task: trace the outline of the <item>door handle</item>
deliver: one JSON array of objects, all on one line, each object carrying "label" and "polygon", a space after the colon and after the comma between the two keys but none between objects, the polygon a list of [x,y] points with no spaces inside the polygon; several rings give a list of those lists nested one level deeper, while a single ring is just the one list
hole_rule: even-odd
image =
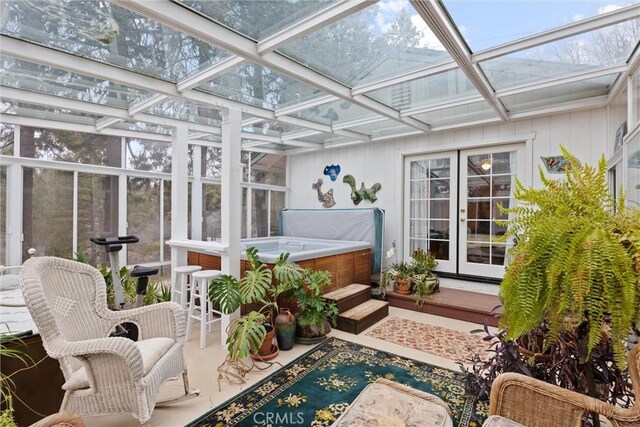
[{"label": "door handle", "polygon": [[464,217],[460,217],[460,222],[465,222],[465,218]]}]

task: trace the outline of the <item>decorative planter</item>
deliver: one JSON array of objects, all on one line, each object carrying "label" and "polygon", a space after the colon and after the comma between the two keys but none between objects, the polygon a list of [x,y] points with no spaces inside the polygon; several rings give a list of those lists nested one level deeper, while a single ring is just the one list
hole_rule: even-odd
[{"label": "decorative planter", "polygon": [[321,325],[313,325],[301,326],[299,323],[296,328],[295,342],[303,344],[312,344],[317,343],[325,339],[326,335],[332,330],[331,326],[326,319]]},{"label": "decorative planter", "polygon": [[275,328],[275,333],[279,349],[284,351],[289,350],[293,347],[296,331],[296,321],[295,317],[288,308],[280,308],[279,313],[276,317],[274,322]]},{"label": "decorative planter", "polygon": [[273,326],[265,323],[265,326],[267,333],[263,342],[258,352],[258,356],[265,356],[271,354],[273,349],[273,339],[275,334],[275,330]]},{"label": "decorative planter", "polygon": [[407,278],[408,279],[404,279],[396,278],[395,285],[395,291],[399,294],[407,295],[411,294],[411,280]]}]

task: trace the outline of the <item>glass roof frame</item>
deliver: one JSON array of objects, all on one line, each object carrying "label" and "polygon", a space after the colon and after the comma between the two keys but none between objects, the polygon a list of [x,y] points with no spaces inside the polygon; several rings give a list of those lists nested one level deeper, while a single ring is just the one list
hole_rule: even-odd
[{"label": "glass roof frame", "polygon": [[[509,120],[510,115],[500,100],[516,94],[611,75],[617,76],[603,104],[603,97],[585,98],[584,102],[605,106],[619,92],[631,66],[638,62],[638,43],[626,62],[590,71],[580,71],[555,78],[495,90],[484,76],[479,64],[492,58],[497,58],[541,44],[564,39],[596,29],[640,18],[640,6],[634,5],[477,52],[471,52],[461,32],[442,4],[423,1],[412,1],[423,20],[440,36],[454,36],[467,47],[468,53],[455,46],[445,46],[456,60],[455,66],[451,61],[442,64],[425,66],[350,87],[274,51],[363,9],[375,2],[361,0],[354,2],[338,1],[312,15],[257,42],[251,38],[175,3],[165,2],[156,11],[139,0],[127,0],[117,4],[190,37],[194,37],[216,48],[231,52],[230,56],[175,83],[169,82],[131,70],[145,81],[140,85],[137,79],[132,79],[133,84],[121,83],[139,90],[150,90],[156,81],[163,84],[161,90],[151,90],[151,98],[138,100],[127,109],[101,105],[105,120],[96,120],[96,128],[104,129],[116,123],[134,120],[161,125],[174,124],[185,121],[152,115],[150,109],[165,101],[180,100],[204,105],[209,108],[239,108],[253,116],[249,121],[271,120],[362,142],[384,139],[393,139],[394,135],[363,134],[349,130],[361,125],[362,121],[372,123],[389,120],[397,122],[398,127],[410,126],[417,134],[452,127],[447,124],[440,126],[431,126],[412,117],[418,114],[450,108],[453,101],[461,105],[478,100],[478,96],[460,100],[446,100],[407,110],[391,108],[367,96],[368,92],[459,69],[471,76],[475,85],[486,85],[479,95],[497,110],[504,120]],[[235,67],[253,61],[302,82],[309,83],[325,93],[316,98],[274,110],[209,95],[194,89],[199,84],[230,73]],[[301,111],[342,101],[367,110],[374,116],[341,120],[331,120],[333,115],[322,116],[330,122],[319,123],[299,116]],[[55,95],[48,95],[17,88],[6,99],[29,103],[34,96],[43,95],[36,104],[58,106],[60,102],[54,104],[51,98],[65,99]],[[32,52],[44,53],[56,50],[49,46],[35,45],[36,49],[25,54],[13,55],[0,46],[0,53],[19,59],[51,66],[46,54],[44,59]],[[281,134],[261,141],[294,147],[293,140],[300,149],[322,149],[325,144],[298,139],[288,139]],[[82,67],[70,70],[63,60],[57,64],[63,69],[90,77],[94,76],[82,73]],[[12,40],[23,46],[27,42],[2,34],[2,41]],[[243,131],[243,138],[259,138],[265,136]],[[88,58],[82,58],[85,65],[92,65],[98,61]],[[186,121],[190,127],[204,132],[205,128]],[[460,53],[469,55],[469,63],[459,60]],[[439,33],[437,23],[446,23],[443,32]],[[202,29],[216,30],[215,34],[203,34]],[[209,126],[212,133],[220,132],[214,126]],[[75,102],[90,104],[86,101],[68,100]],[[523,117],[523,113],[518,111],[517,118]],[[114,69],[115,65],[101,64]],[[2,92],[9,90],[3,86]]]}]

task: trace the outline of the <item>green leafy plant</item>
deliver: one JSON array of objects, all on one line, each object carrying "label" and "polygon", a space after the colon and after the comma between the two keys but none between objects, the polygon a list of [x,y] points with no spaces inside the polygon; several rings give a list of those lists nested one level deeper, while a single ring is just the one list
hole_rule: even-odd
[{"label": "green leafy plant", "polygon": [[571,165],[564,180],[557,181],[546,178],[540,168],[541,189],[526,188],[517,180],[514,194],[519,204],[515,207],[501,210],[511,218],[500,223],[509,227],[506,234],[499,240],[506,241],[515,236],[518,244],[511,250],[511,260],[502,283],[500,294],[505,309],[500,323],[507,328],[506,339],[513,340],[534,329],[544,321],[548,321],[546,348],[555,343],[562,331],[584,328],[581,361],[587,360],[592,350],[604,339],[610,339],[616,363],[622,368],[626,365],[626,342],[630,329],[638,319],[640,303],[640,209],[626,207],[622,196],[617,203],[610,194],[606,180],[607,166],[603,155],[596,167],[582,164],[563,147],[562,152]]},{"label": "green leafy plant", "polygon": [[[13,416],[12,394],[16,386],[10,376],[16,374],[7,375],[0,370],[0,403],[6,408],[0,412],[0,426],[5,427],[12,427],[16,426]],[[31,368],[33,360],[21,350],[17,348],[13,348],[11,344],[16,342],[24,344],[20,338],[10,335],[4,335],[0,337],[0,357],[8,357],[20,360],[25,366],[22,370]]]},{"label": "green leafy plant", "polygon": [[411,281],[412,289],[417,306],[421,307],[428,297],[439,289],[439,282],[433,271],[437,265],[436,257],[428,252],[418,249],[413,253],[410,261],[401,261],[393,263],[384,270],[381,276],[381,283],[382,287],[387,287],[398,279],[404,280],[408,279]]},{"label": "green leafy plant", "polygon": [[212,281],[209,287],[209,299],[225,314],[230,314],[238,310],[242,304],[259,304],[260,308],[252,311],[229,324],[227,343],[228,357],[218,369],[221,377],[230,373],[226,366],[229,365],[233,371],[231,375],[241,380],[252,368],[241,362],[248,356],[257,353],[267,334],[266,323],[273,324],[273,314],[278,312],[278,297],[296,297],[301,310],[300,322],[316,323],[332,317],[338,309],[321,299],[321,291],[329,280],[327,272],[318,272],[303,268],[288,261],[289,253],[282,253],[277,259],[272,270],[265,264],[260,261],[257,248],[249,248],[245,251],[251,269],[246,270],[243,277],[239,280],[230,275],[223,275]]}]

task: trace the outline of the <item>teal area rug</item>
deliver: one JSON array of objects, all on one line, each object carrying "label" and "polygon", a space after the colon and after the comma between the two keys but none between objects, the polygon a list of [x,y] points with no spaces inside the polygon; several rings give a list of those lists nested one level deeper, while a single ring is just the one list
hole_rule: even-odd
[{"label": "teal area rug", "polygon": [[465,393],[464,378],[461,373],[334,338],[330,338],[260,382],[188,424],[188,427],[251,426],[330,426],[368,384],[381,377],[389,379],[438,396],[448,403],[454,416],[454,425],[460,427],[481,427],[488,409],[487,402],[476,402],[476,398]]}]

